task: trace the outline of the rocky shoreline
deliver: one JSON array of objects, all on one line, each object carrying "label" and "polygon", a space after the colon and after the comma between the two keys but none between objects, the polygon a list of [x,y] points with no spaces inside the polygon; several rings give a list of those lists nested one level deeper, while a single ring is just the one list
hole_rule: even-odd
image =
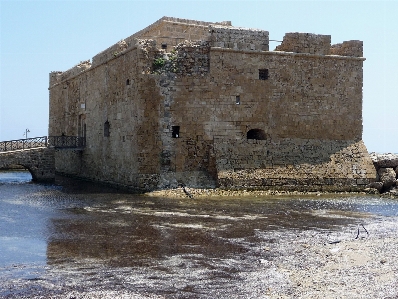
[{"label": "rocky shoreline", "polygon": [[161,197],[178,198],[213,197],[239,197],[252,196],[256,197],[263,196],[305,195],[314,196],[319,196],[322,194],[379,194],[384,197],[398,197],[398,154],[387,153],[387,154],[370,153],[370,156],[376,169],[377,173],[376,181],[370,184],[361,192],[355,192],[351,191],[343,192],[307,191],[309,192],[297,191],[269,190],[230,190],[218,188],[210,189],[191,188],[182,186],[177,188],[171,189],[158,190],[146,193],[147,196]]},{"label": "rocky shoreline", "polygon": [[376,169],[377,173],[377,178],[375,182],[371,183],[368,187],[368,191],[372,189],[384,195],[398,196],[398,154],[387,153],[387,154],[370,153],[370,156]]}]

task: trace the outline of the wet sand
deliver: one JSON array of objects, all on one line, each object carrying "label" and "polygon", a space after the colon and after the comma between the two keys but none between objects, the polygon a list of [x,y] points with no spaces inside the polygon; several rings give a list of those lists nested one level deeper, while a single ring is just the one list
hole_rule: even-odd
[{"label": "wet sand", "polygon": [[291,195],[267,196],[258,194],[245,196],[177,198],[131,195],[80,182],[58,186],[32,184],[24,182],[0,183],[0,249],[0,298],[309,298],[398,298],[398,200],[366,195]]}]

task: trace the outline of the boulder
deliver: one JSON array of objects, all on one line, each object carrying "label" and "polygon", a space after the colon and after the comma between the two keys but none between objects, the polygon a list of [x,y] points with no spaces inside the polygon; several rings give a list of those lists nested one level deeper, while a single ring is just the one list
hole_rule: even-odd
[{"label": "boulder", "polygon": [[380,192],[382,190],[383,186],[383,182],[380,182],[376,181],[378,182],[373,182],[366,186],[368,188],[375,189]]},{"label": "boulder", "polygon": [[370,156],[372,160],[374,165],[375,165],[376,169],[383,168],[397,168],[398,166],[398,154],[387,153],[387,154],[370,153]]},{"label": "boulder", "polygon": [[380,178],[380,182],[384,183],[383,184],[383,188],[386,189],[396,185],[396,173],[394,169],[392,168],[381,168],[378,170],[378,174]]}]

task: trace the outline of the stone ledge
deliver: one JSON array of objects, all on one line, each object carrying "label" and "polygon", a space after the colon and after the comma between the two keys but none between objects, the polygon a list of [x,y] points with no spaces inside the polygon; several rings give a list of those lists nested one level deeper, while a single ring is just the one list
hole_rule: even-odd
[{"label": "stone ledge", "polygon": [[214,50],[222,52],[233,52],[247,54],[257,54],[272,55],[291,56],[295,56],[313,58],[317,58],[332,59],[349,60],[364,61],[367,59],[363,57],[338,56],[340,55],[322,55],[318,54],[302,53],[289,52],[279,51],[270,51],[242,50],[227,48],[215,47],[211,47],[211,50]]}]

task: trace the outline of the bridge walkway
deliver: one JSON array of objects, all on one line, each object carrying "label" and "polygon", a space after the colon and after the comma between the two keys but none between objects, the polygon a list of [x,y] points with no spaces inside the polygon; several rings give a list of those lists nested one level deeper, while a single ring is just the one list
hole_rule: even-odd
[{"label": "bridge walkway", "polygon": [[21,165],[30,171],[33,181],[42,182],[50,182],[55,180],[55,149],[60,148],[84,148],[85,144],[85,140],[83,137],[71,136],[44,136],[32,138],[0,142],[0,169],[5,169],[15,165]]}]

